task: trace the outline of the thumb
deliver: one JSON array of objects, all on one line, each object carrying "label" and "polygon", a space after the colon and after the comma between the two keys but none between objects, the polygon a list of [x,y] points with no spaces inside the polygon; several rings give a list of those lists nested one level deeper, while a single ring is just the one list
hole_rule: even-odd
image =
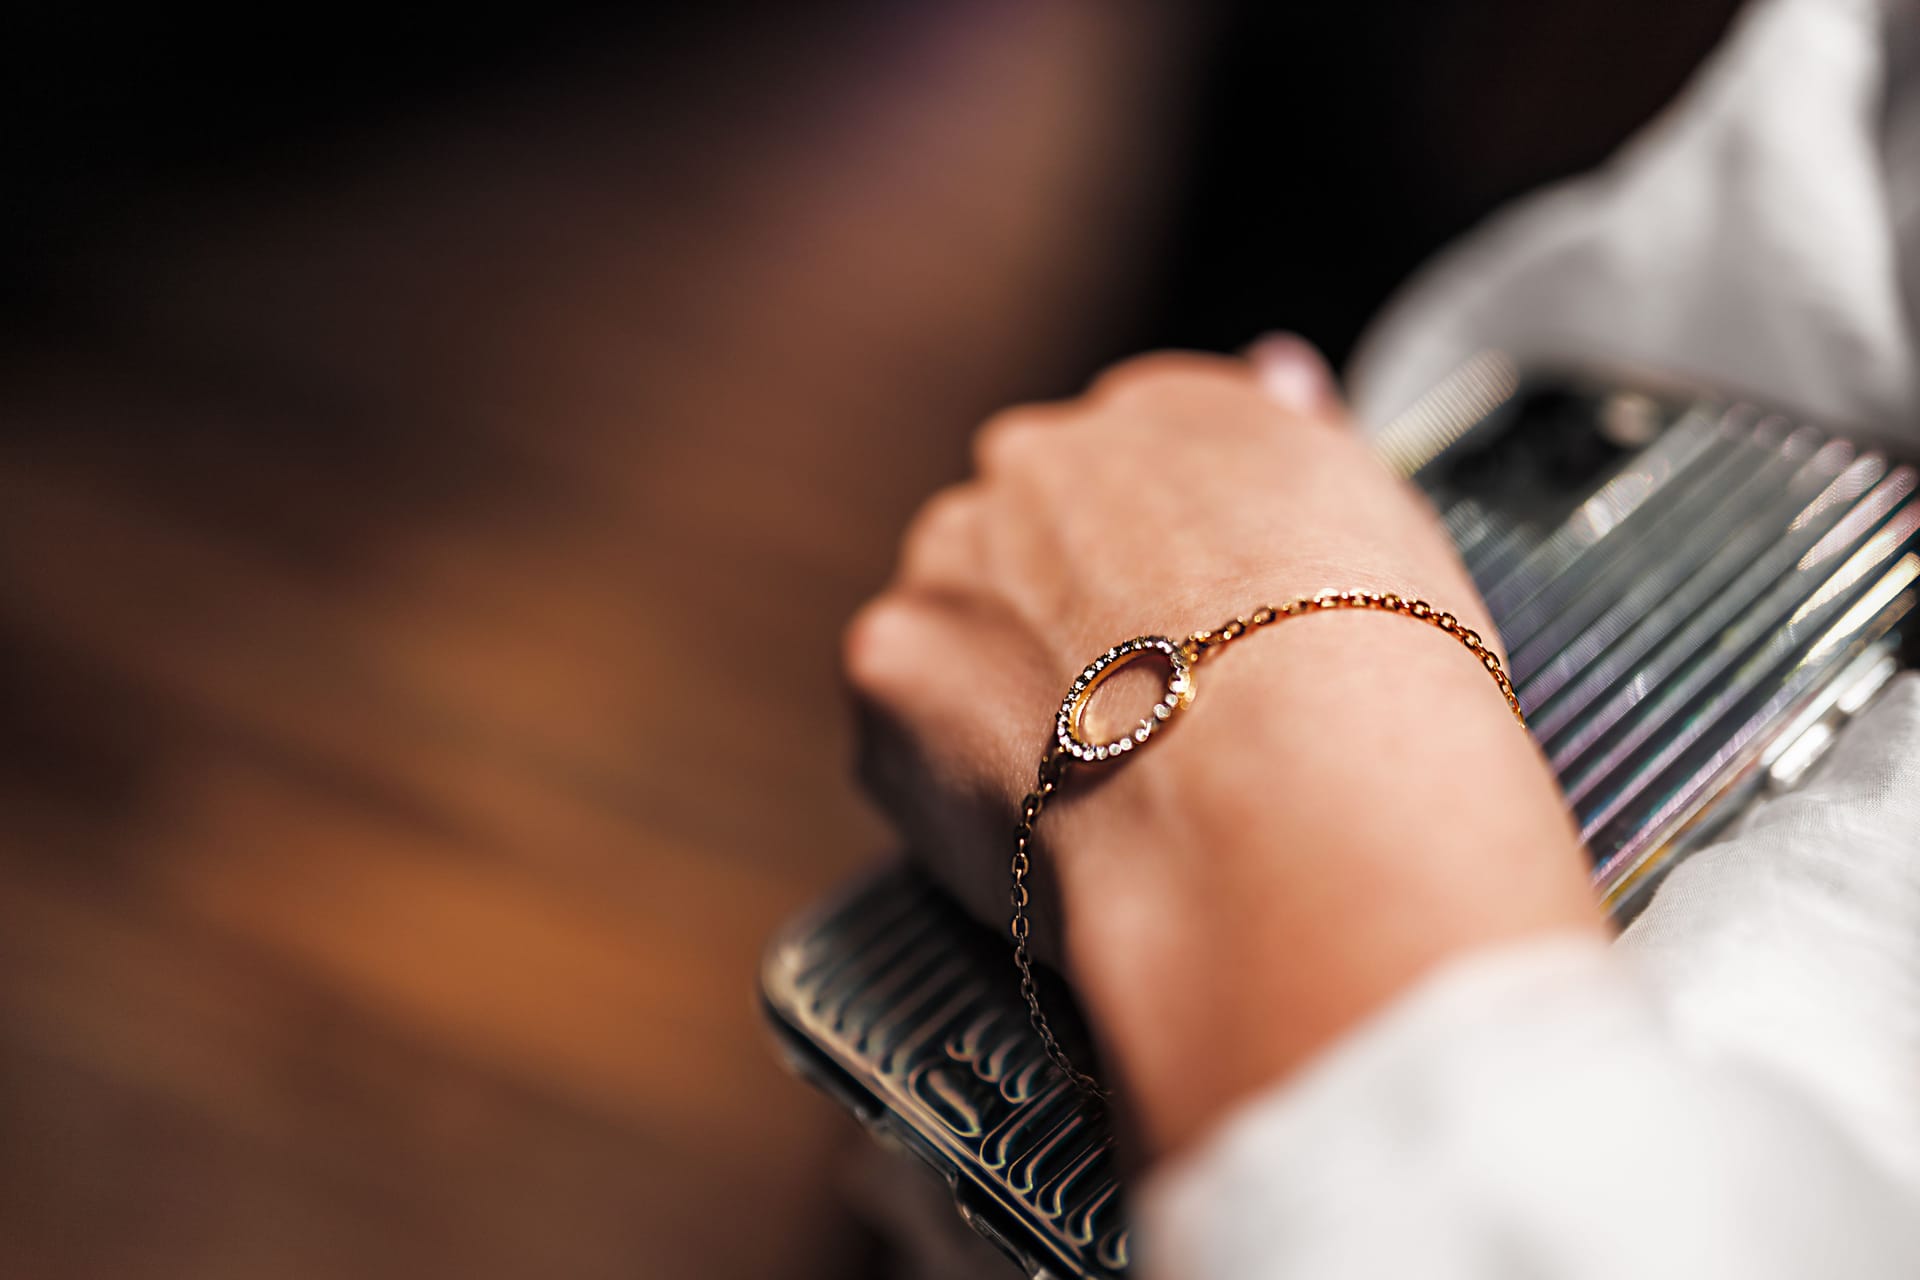
[{"label": "thumb", "polygon": [[1347,415],[1338,384],[1326,361],[1312,344],[1295,334],[1280,332],[1262,335],[1245,349],[1245,357],[1253,367],[1258,383],[1269,397],[1281,406],[1302,417],[1343,420]]}]

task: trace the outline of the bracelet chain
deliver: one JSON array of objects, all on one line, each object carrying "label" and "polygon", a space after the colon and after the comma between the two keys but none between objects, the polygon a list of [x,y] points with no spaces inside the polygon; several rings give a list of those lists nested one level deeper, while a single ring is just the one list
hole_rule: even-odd
[{"label": "bracelet chain", "polygon": [[[1345,591],[1298,598],[1280,606],[1264,606],[1215,628],[1190,634],[1180,647],[1195,665],[1251,632],[1289,618],[1337,609],[1364,609],[1395,613],[1418,620],[1452,636],[1477,657],[1499,689],[1516,721],[1524,728],[1526,722],[1518,696],[1497,654],[1452,614],[1438,610],[1424,600],[1387,593]],[[1075,1086],[1091,1098],[1106,1099],[1112,1095],[1091,1075],[1075,1065],[1060,1044],[1040,1001],[1031,950],[1028,877],[1030,873],[1034,828],[1046,804],[1063,781],[1070,755],[1055,743],[1040,761],[1034,789],[1022,798],[1011,865],[1011,931],[1015,964],[1020,976],[1020,991],[1032,1026],[1052,1064]]]}]

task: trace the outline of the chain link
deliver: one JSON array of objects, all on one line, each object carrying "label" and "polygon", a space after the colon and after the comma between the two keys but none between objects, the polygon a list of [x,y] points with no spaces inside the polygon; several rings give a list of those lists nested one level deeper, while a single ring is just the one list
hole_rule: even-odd
[{"label": "chain link", "polygon": [[[1499,689],[1516,721],[1525,729],[1524,709],[1497,654],[1452,614],[1437,610],[1424,600],[1387,593],[1344,591],[1297,598],[1282,605],[1266,605],[1211,630],[1192,633],[1182,646],[1196,665],[1252,631],[1304,614],[1342,609],[1361,609],[1394,613],[1420,621],[1453,637],[1478,658]],[[1076,1087],[1091,1098],[1105,1100],[1112,1096],[1093,1076],[1074,1065],[1060,1043],[1041,1005],[1030,944],[1029,887],[1034,828],[1047,802],[1064,779],[1070,756],[1057,744],[1051,746],[1039,765],[1034,789],[1022,798],[1011,866],[1010,907],[1014,960],[1020,976],[1020,990],[1031,1024],[1052,1064]]]},{"label": "chain link", "polygon": [[1056,746],[1041,760],[1034,789],[1021,801],[1021,817],[1015,829],[1015,852],[1012,859],[1010,895],[1014,960],[1020,976],[1020,992],[1026,1004],[1030,1022],[1051,1062],[1074,1086],[1093,1098],[1106,1098],[1108,1094],[1091,1075],[1075,1066],[1061,1045],[1042,1008],[1030,946],[1029,892],[1027,886],[1034,824],[1062,778],[1067,756]]}]

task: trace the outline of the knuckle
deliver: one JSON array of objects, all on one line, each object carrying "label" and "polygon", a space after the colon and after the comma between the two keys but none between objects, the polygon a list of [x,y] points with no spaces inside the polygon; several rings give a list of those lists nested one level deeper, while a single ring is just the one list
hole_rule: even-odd
[{"label": "knuckle", "polygon": [[978,543],[977,530],[979,495],[974,485],[944,489],[927,501],[911,519],[901,539],[896,583],[910,583],[922,580],[949,580],[969,572]]},{"label": "knuckle", "polygon": [[1030,464],[1035,452],[1049,437],[1057,425],[1054,414],[1039,405],[1023,405],[1002,411],[991,418],[976,432],[973,444],[973,458],[976,471],[983,475],[1019,470]]},{"label": "knuckle", "polygon": [[856,692],[866,695],[877,695],[891,684],[891,674],[899,667],[902,654],[912,652],[912,631],[917,624],[914,607],[905,597],[887,592],[872,599],[859,608],[843,629],[841,640],[841,663],[846,679]]},{"label": "knuckle", "polygon": [[1098,376],[1089,389],[1089,398],[1121,400],[1150,396],[1166,388],[1198,382],[1244,381],[1244,371],[1237,362],[1218,356],[1189,351],[1165,350],[1134,356],[1111,367]]},{"label": "knuckle", "polygon": [[976,503],[976,496],[968,486],[954,486],[939,491],[922,504],[910,520],[902,538],[903,548],[908,561],[928,547],[955,536],[960,526],[970,520]]}]

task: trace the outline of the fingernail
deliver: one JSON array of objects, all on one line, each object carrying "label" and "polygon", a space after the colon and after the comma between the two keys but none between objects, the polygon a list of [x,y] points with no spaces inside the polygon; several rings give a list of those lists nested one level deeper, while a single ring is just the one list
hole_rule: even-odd
[{"label": "fingernail", "polygon": [[1293,412],[1305,416],[1322,415],[1339,410],[1342,398],[1329,366],[1313,345],[1297,335],[1282,332],[1263,335],[1247,348],[1246,357],[1253,366],[1260,384],[1272,400]]}]

